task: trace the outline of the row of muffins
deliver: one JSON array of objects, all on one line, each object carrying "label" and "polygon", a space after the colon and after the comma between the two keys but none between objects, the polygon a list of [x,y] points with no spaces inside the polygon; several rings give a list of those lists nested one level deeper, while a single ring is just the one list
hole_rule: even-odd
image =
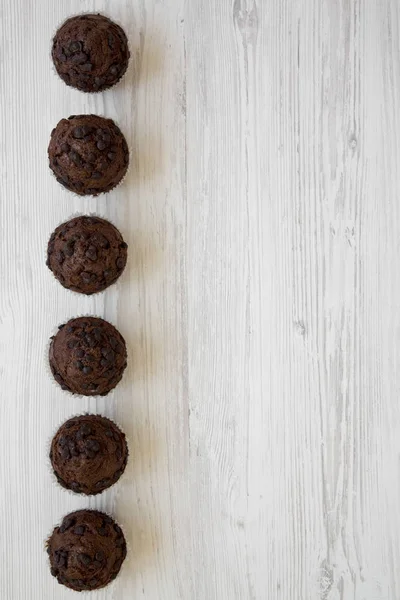
[{"label": "row of muffins", "polygon": [[[72,115],[67,119],[62,119],[52,132],[48,151],[49,165],[59,183],[78,195],[97,195],[111,190],[123,180],[129,166],[129,149],[123,134],[113,121],[96,115]],[[85,509],[66,515],[60,525],[55,528],[46,543],[51,573],[60,583],[75,591],[89,591],[104,587],[117,576],[127,552],[125,537],[119,525],[108,514]],[[50,339],[49,364],[54,378],[64,391],[84,396],[105,396],[118,384],[127,365],[127,353],[125,341],[117,329],[105,320],[94,317],[79,317],[59,326],[57,334]],[[87,414],[70,418],[60,427],[52,439],[49,456],[53,471],[60,485],[73,492],[88,495],[98,494],[116,483],[125,470],[128,458],[128,448],[125,435],[114,422],[100,415]],[[47,251],[47,265],[55,277],[66,289],[88,295],[103,291],[117,280],[125,268],[128,247],[117,228],[106,220],[91,216],[79,216],[57,227],[49,239]],[[101,14],[86,14],[69,18],[58,30],[53,38],[52,59],[57,72],[66,84],[85,92],[98,92],[110,87],[119,81],[127,69],[129,58],[128,40],[121,27]]]}]

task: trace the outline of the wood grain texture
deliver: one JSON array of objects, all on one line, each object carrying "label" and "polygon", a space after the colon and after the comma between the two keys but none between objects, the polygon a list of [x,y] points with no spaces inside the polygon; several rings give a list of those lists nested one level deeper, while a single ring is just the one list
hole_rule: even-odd
[{"label": "wood grain texture", "polygon": [[[131,550],[122,572],[113,585],[92,595],[100,600],[397,600],[400,596],[399,378],[400,290],[398,277],[400,224],[399,194],[400,12],[397,0],[190,0],[41,0],[1,0],[0,295],[0,544],[2,600],[50,600],[76,597],[50,577],[43,542],[64,513],[84,506],[109,510],[123,525]],[[49,173],[46,154],[50,131],[60,118],[89,111],[115,118],[128,139],[133,159],[126,181],[113,192],[97,199],[76,197],[59,186]],[[46,458],[48,441],[60,423],[71,415],[86,411],[100,412],[115,419],[127,433],[132,457],[121,483],[93,500],[70,495],[53,483]],[[130,365],[122,382],[106,399],[77,399],[61,392],[48,376],[45,357],[48,339],[59,323],[79,314],[94,314],[112,321],[127,339]],[[94,212],[115,222],[129,244],[128,269],[117,285],[93,299],[66,292],[51,276],[44,264],[47,239],[55,226],[75,213]],[[129,70],[121,85],[102,94],[86,95],[66,87],[54,74],[49,56],[51,36],[69,14],[102,11],[125,27],[133,54]]]}]

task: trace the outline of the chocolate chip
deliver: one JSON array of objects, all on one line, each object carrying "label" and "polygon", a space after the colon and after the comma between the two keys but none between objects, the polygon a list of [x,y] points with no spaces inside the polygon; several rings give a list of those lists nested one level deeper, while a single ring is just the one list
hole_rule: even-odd
[{"label": "chocolate chip", "polygon": [[73,533],[80,536],[84,534],[85,530],[85,527],[81,525],[74,529]]},{"label": "chocolate chip", "polygon": [[113,436],[113,431],[110,429],[106,431],[105,435],[108,437],[112,438]]},{"label": "chocolate chip", "polygon": [[70,486],[72,490],[76,491],[76,492],[80,491],[80,484],[77,482],[71,482]]},{"label": "chocolate chip", "polygon": [[87,54],[84,53],[84,52],[80,52],[76,54],[71,58],[71,62],[76,65],[81,65],[87,62],[88,58]]},{"label": "chocolate chip", "polygon": [[118,269],[122,270],[124,268],[125,264],[125,259],[121,257],[119,258],[118,258],[116,262]]},{"label": "chocolate chip", "polygon": [[93,164],[95,163],[97,158],[95,154],[93,153],[89,153],[88,157],[87,159],[89,163]]},{"label": "chocolate chip", "polygon": [[85,253],[85,256],[89,258],[90,260],[95,261],[96,261],[98,257],[97,254],[97,250],[95,246],[91,245],[87,250]]},{"label": "chocolate chip", "polygon": [[[58,566],[62,568],[67,566],[67,556],[62,552],[57,552],[56,550],[55,555],[55,562],[56,562]],[[61,532],[61,527],[60,530]]]},{"label": "chocolate chip", "polygon": [[116,542],[115,540],[115,544],[117,547],[121,547],[125,545],[125,541],[123,537],[119,537],[121,538],[117,538]]},{"label": "chocolate chip", "polygon": [[102,77],[96,77],[95,76],[94,81],[95,86],[99,87],[103,85],[105,83],[105,79]]},{"label": "chocolate chip", "polygon": [[104,373],[104,377],[108,379],[112,379],[115,375],[115,373],[114,369],[109,369]]},{"label": "chocolate chip", "polygon": [[56,577],[57,576],[59,572],[57,568],[51,567],[50,571],[52,576]]},{"label": "chocolate chip", "polygon": [[119,73],[119,67],[116,65],[112,65],[109,70],[110,73],[115,76]]},{"label": "chocolate chip", "polygon": [[90,450],[94,452],[98,452],[100,449],[100,445],[97,441],[97,440],[90,439],[86,441],[85,446],[88,450]]},{"label": "chocolate chip", "polygon": [[101,348],[101,355],[109,360],[113,360],[115,359],[115,355],[114,351],[110,348],[106,347],[102,347],[104,348]]},{"label": "chocolate chip", "polygon": [[85,340],[88,345],[92,348],[96,347],[97,344],[95,338],[92,336],[88,334],[85,336]]},{"label": "chocolate chip", "polygon": [[71,420],[66,423],[65,423],[64,427],[68,429],[69,429],[75,426],[76,425],[76,421],[75,420]]},{"label": "chocolate chip", "polygon": [[103,273],[104,277],[107,279],[113,275],[113,271],[110,269],[106,269]]},{"label": "chocolate chip", "polygon": [[126,249],[128,248],[128,244],[126,242],[122,242],[120,245],[121,250],[122,249]]},{"label": "chocolate chip", "polygon": [[82,43],[78,41],[74,41],[69,45],[69,49],[71,53],[80,52],[82,49]]},{"label": "chocolate chip", "polygon": [[113,152],[109,152],[107,155],[108,159],[111,161],[113,161],[115,158],[116,154]]},{"label": "chocolate chip", "polygon": [[82,139],[84,136],[85,135],[82,127],[75,127],[73,131],[73,137],[77,139]]},{"label": "chocolate chip", "polygon": [[87,354],[86,356],[86,360],[90,362],[94,362],[96,361],[96,357],[90,354]]},{"label": "chocolate chip", "polygon": [[91,274],[87,272],[82,272],[80,276],[82,280],[86,283],[90,283],[91,278]]},{"label": "chocolate chip", "polygon": [[66,445],[68,440],[67,439],[65,436],[61,436],[58,441],[58,444],[62,447]]},{"label": "chocolate chip", "polygon": [[114,49],[115,42],[115,38],[114,38],[113,34],[110,33],[108,36],[108,44],[110,48],[110,49]]},{"label": "chocolate chip", "polygon": [[77,361],[75,364],[75,365],[79,370],[83,370],[84,369],[84,365],[83,365],[82,361]]},{"label": "chocolate chip", "polygon": [[92,174],[91,178],[97,180],[101,178],[102,176],[102,174],[98,171],[94,171]]},{"label": "chocolate chip", "polygon": [[102,360],[101,358],[100,364],[102,367],[106,367],[110,364],[108,360],[103,358]]},{"label": "chocolate chip", "polygon": [[96,560],[101,562],[102,561],[103,561],[105,557],[104,552],[100,551],[98,551],[97,553],[96,551],[95,558]]},{"label": "chocolate chip", "polygon": [[107,535],[107,529],[104,527],[100,527],[98,530],[99,535],[103,537],[106,537]]},{"label": "chocolate chip", "polygon": [[69,333],[73,333],[75,330],[75,328],[71,326],[68,326],[67,328],[67,332]]},{"label": "chocolate chip", "polygon": [[86,423],[82,425],[78,431],[76,436],[78,441],[80,441],[84,439],[84,438],[92,433],[92,430],[90,426]]},{"label": "chocolate chip", "polygon": [[89,62],[82,65],[81,66],[81,71],[86,72],[91,72],[93,68],[93,65]]},{"label": "chocolate chip", "polygon": [[92,367],[88,366],[85,366],[83,369],[83,373],[87,375],[91,373],[92,373],[93,370]]},{"label": "chocolate chip", "polygon": [[70,452],[68,447],[66,446],[64,446],[61,451],[60,453],[62,458],[65,460],[68,460],[70,457]]},{"label": "chocolate chip", "polygon": [[78,167],[82,165],[82,160],[79,154],[75,151],[71,151],[68,156],[69,156],[70,160]]},{"label": "chocolate chip", "polygon": [[97,147],[100,151],[104,150],[107,146],[105,142],[101,140],[99,140],[96,145]]},{"label": "chocolate chip", "polygon": [[88,586],[90,586],[92,588],[96,588],[98,586],[99,582],[97,579],[92,579],[88,582]]},{"label": "chocolate chip", "polygon": [[89,555],[85,554],[80,554],[78,558],[79,558],[79,560],[84,566],[88,566],[92,561],[91,557]]},{"label": "chocolate chip", "polygon": [[68,257],[71,257],[74,253],[74,247],[75,243],[71,240],[64,244],[63,250],[64,254]]},{"label": "chocolate chip", "polygon": [[115,338],[111,336],[109,339],[109,342],[112,348],[115,350],[118,344],[118,342]]},{"label": "chocolate chip", "polygon": [[76,523],[76,520],[73,518],[67,517],[63,520],[62,524],[59,529],[61,533],[64,533],[66,531]]},{"label": "chocolate chip", "polygon": [[119,471],[116,471],[114,475],[115,479],[119,479],[121,476],[123,472],[122,470],[117,470]]},{"label": "chocolate chip", "polygon": [[100,328],[96,328],[93,330],[93,334],[97,342],[101,341],[102,337],[102,329]]},{"label": "chocolate chip", "polygon": [[84,353],[83,349],[80,348],[76,350],[75,354],[77,358],[83,358],[85,354],[85,351]]},{"label": "chocolate chip", "polygon": [[70,151],[70,147],[68,143],[63,143],[61,146],[61,148],[62,152],[67,153]]},{"label": "chocolate chip", "polygon": [[68,348],[72,349],[77,345],[78,341],[79,340],[71,339],[73,340],[69,340],[67,344]]}]

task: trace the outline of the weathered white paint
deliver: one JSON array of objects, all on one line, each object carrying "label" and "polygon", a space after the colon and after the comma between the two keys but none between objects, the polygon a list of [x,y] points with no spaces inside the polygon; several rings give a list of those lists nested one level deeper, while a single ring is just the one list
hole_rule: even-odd
[{"label": "weathered white paint", "polygon": [[[1,600],[49,600],[77,597],[50,577],[42,541],[64,513],[83,506],[106,508],[123,524],[130,544],[129,560],[114,585],[90,597],[111,600],[397,600],[400,596],[400,490],[399,486],[400,414],[398,365],[400,360],[400,232],[399,127],[400,81],[399,8],[397,0],[150,0],[1,0],[0,301],[0,542],[1,560],[0,595]],[[92,111],[116,119],[132,148],[132,166],[126,181],[114,192],[98,199],[80,199],[62,189],[48,173],[46,154],[50,131],[61,117]],[[62,393],[49,379],[44,358],[48,339],[57,323],[82,313],[101,315],[116,324],[127,339],[131,361],[123,383],[106,399],[77,400]],[[117,419],[130,438],[131,459],[124,479],[104,495],[90,500],[69,494],[52,483],[46,460],[48,439],[64,418],[85,411],[97,411]],[[44,264],[47,239],[54,227],[77,211],[106,215],[120,228],[130,247],[129,268],[117,286],[92,299],[68,293],[52,279]],[[49,53],[51,36],[59,23],[70,14],[88,11],[104,11],[126,28],[132,49],[130,69],[122,84],[104,94],[86,95],[66,87],[53,73]]]}]

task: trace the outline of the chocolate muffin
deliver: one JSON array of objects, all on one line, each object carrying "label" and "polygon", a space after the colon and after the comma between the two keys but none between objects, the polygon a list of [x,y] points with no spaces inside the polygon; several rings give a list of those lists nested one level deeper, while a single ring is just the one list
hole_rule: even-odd
[{"label": "chocolate muffin", "polygon": [[83,216],[72,219],[57,227],[49,239],[47,253],[47,265],[57,279],[65,288],[88,295],[103,291],[118,279],[125,267],[127,259],[127,246],[117,228],[107,221],[96,217]]},{"label": "chocolate muffin", "polygon": [[69,18],[58,30],[53,39],[52,58],[58,74],[67,85],[74,87],[84,92],[97,92],[109,88],[118,82],[126,71],[129,59],[129,53],[127,37],[121,27],[103,15],[97,14],[85,14]]},{"label": "chocolate muffin", "polygon": [[127,172],[129,161],[129,152],[126,140],[118,127],[111,119],[89,114],[85,115],[71,116],[67,119],[62,119],[52,132],[48,149],[49,165],[59,183],[69,190],[81,195],[91,195],[95,196],[109,191],[119,184]]},{"label": "chocolate muffin", "polygon": [[109,323],[101,318],[91,317],[80,317],[71,320],[60,326],[56,335],[52,337],[49,350],[49,361],[51,370],[55,379],[63,389],[73,393],[88,396],[107,395],[120,381],[127,364],[127,354],[125,342],[120,333]]},{"label": "chocolate muffin", "polygon": [[116,578],[127,553],[125,537],[121,529],[112,518],[101,512],[93,510],[80,510],[66,515],[60,526],[56,526],[47,542],[46,547],[50,562],[51,574],[57,578],[58,582],[75,591],[87,591],[99,589],[107,585]]},{"label": "chocolate muffin", "polygon": [[59,429],[53,438],[50,451],[50,458],[54,473],[60,485],[75,492],[90,495],[98,494],[118,481],[125,469],[128,457],[128,450],[124,433],[110,420],[99,415],[83,415],[67,420]]}]

